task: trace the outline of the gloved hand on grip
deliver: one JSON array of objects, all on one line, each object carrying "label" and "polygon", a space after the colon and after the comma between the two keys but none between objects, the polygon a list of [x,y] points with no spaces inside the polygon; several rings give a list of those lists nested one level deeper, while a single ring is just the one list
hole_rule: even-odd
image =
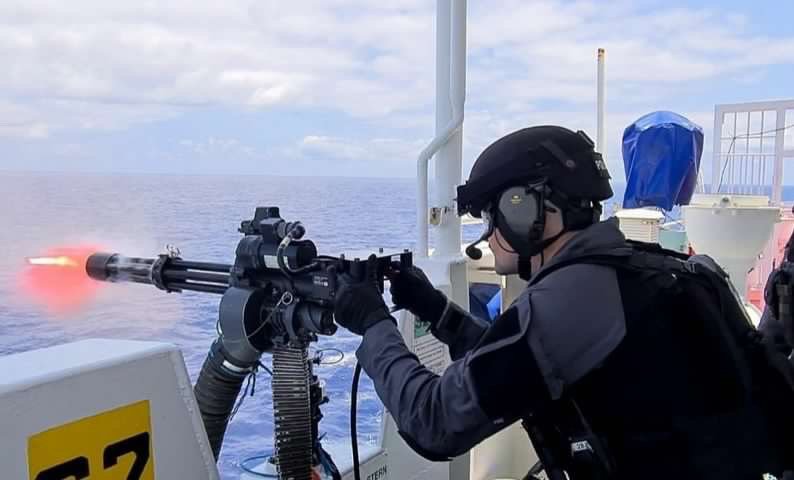
[{"label": "gloved hand on grip", "polygon": [[347,274],[340,276],[334,303],[334,316],[336,323],[346,328],[355,334],[363,336],[367,329],[381,321],[388,320],[396,323],[375,284],[370,278],[356,279]]},{"label": "gloved hand on grip", "polygon": [[422,320],[434,324],[439,320],[445,309],[448,301],[445,295],[434,287],[423,271],[417,267],[413,266],[407,269],[401,270],[390,277],[391,286],[390,291],[393,303],[398,307],[407,309]]}]

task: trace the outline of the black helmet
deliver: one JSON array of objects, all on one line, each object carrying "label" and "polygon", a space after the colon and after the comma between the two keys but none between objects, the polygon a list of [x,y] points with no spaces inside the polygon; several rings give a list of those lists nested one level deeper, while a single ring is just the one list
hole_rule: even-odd
[{"label": "black helmet", "polygon": [[578,202],[583,200],[597,202],[610,198],[613,194],[609,181],[610,177],[600,153],[595,151],[593,141],[582,131],[575,132],[559,126],[537,126],[519,130],[501,138],[485,149],[477,159],[465,184],[458,187],[457,192],[458,215],[469,213],[479,219],[483,208],[509,187],[542,181],[557,195]]}]

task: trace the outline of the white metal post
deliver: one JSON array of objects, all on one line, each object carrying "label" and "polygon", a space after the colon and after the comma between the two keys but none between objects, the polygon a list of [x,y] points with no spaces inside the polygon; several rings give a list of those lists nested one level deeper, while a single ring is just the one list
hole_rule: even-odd
[{"label": "white metal post", "polygon": [[597,62],[598,66],[597,71],[597,125],[596,148],[601,154],[606,161],[605,126],[605,50],[599,47],[597,55]]},{"label": "white metal post", "polygon": [[[436,132],[441,133],[454,118],[454,111],[462,112],[464,108],[466,68],[466,0],[456,0],[452,2],[450,30],[447,34],[447,58],[438,57],[437,69]],[[455,210],[456,187],[460,184],[462,176],[462,128],[458,128],[436,154],[434,187],[437,205],[441,210],[441,221],[437,228],[438,236],[434,255],[445,256],[459,255],[462,241],[460,220]],[[438,3],[450,3],[445,0]],[[439,35],[438,41],[443,41]]]},{"label": "white metal post", "polygon": [[710,192],[714,194],[718,193],[722,167],[722,154],[721,150],[722,142],[722,130],[724,119],[724,113],[720,107],[721,106],[715,106],[714,126],[713,135],[713,140],[712,175],[712,179],[710,188]]},{"label": "white metal post", "polygon": [[[451,0],[437,0],[437,92],[437,129],[435,137],[420,154],[417,160],[417,231],[418,235],[417,256],[425,258],[428,254],[428,167],[430,158],[450,141],[462,127],[464,115],[463,103],[465,96],[465,40],[466,0],[455,0],[455,17],[458,24],[453,30],[451,23],[453,13]],[[451,44],[454,29],[455,38],[459,40],[454,47]],[[446,125],[440,128],[443,123],[438,118],[448,118]],[[442,175],[454,176],[454,172],[442,172]],[[457,101],[451,99],[450,91],[456,96]],[[460,222],[456,221],[457,230],[460,231]],[[455,64],[455,58],[463,58]],[[449,214],[455,215],[455,211],[449,210]],[[460,173],[458,173],[456,182],[460,180]],[[454,58],[450,53],[455,50]],[[459,82],[451,86],[450,82]],[[443,162],[437,161],[437,167]],[[440,79],[447,79],[442,83]]]},{"label": "white metal post", "polygon": [[775,161],[773,173],[772,192],[772,205],[780,205],[782,198],[783,167],[784,161],[786,109],[785,107],[777,108],[775,145]]}]

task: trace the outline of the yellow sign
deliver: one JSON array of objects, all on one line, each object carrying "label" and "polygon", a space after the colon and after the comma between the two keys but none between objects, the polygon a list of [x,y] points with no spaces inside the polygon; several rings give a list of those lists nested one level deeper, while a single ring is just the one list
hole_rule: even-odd
[{"label": "yellow sign", "polygon": [[28,463],[30,480],[147,480],[154,480],[154,460],[152,446],[149,400],[145,400],[58,426],[31,436],[28,441]]}]

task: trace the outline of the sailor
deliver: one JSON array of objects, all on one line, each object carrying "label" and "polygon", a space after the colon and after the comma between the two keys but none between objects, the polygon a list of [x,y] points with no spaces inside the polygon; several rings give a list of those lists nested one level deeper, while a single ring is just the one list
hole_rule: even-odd
[{"label": "sailor", "polygon": [[435,288],[419,268],[401,272],[392,279],[392,300],[429,324],[431,332],[448,346],[453,361],[441,376],[430,372],[406,346],[380,294],[372,284],[347,281],[337,294],[335,320],[363,338],[356,355],[406,442],[425,458],[441,461],[463,454],[483,440],[516,421],[522,420],[550,478],[571,478],[668,479],[672,478],[747,479],[782,470],[771,434],[753,405],[733,408],[732,373],[727,373],[710,348],[697,343],[711,334],[700,334],[692,318],[677,315],[687,305],[658,304],[659,282],[675,285],[675,275],[623,272],[605,263],[576,261],[600,252],[625,251],[627,243],[615,220],[600,221],[601,202],[613,196],[606,167],[587,135],[556,126],[537,126],[516,131],[492,143],[476,160],[467,182],[458,189],[458,213],[482,218],[498,275],[519,274],[530,283],[517,300],[489,325],[468,314]]}]

